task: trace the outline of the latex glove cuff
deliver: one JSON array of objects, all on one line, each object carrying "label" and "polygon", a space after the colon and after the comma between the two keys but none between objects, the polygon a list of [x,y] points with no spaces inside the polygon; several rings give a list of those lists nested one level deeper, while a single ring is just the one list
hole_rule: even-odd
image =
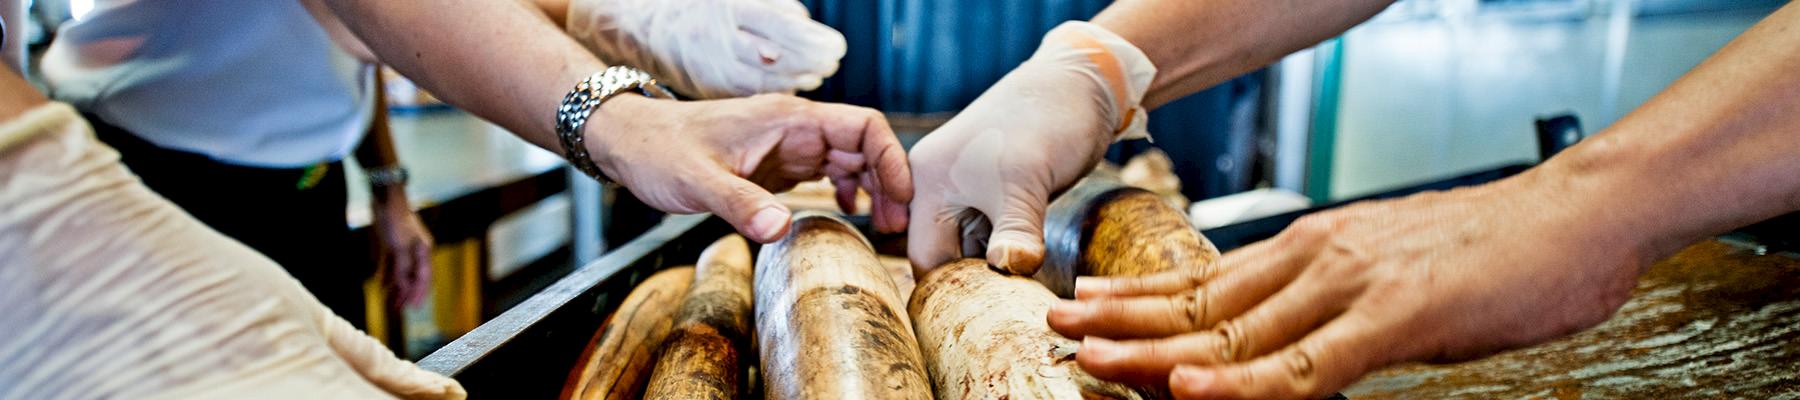
[{"label": "latex glove cuff", "polygon": [[1121,36],[1095,24],[1082,21],[1070,21],[1062,24],[1048,32],[1040,47],[1026,63],[1045,62],[1078,66],[1083,74],[1093,79],[1109,92],[1109,96],[1113,101],[1107,111],[1108,122],[1112,124],[1114,141],[1142,138],[1149,138],[1146,128],[1147,113],[1141,103],[1158,70],[1146,54]]}]

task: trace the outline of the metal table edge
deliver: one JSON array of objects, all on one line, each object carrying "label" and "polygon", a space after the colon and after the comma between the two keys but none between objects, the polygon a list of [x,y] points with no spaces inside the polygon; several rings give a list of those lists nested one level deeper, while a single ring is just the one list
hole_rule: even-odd
[{"label": "metal table edge", "polygon": [[428,355],[416,363],[423,369],[447,376],[455,376],[518,337],[519,333],[537,323],[591,289],[601,284],[640,260],[651,255],[673,240],[706,222],[712,216],[708,214],[671,216],[648,232],[594,261],[570,273],[547,288]]}]

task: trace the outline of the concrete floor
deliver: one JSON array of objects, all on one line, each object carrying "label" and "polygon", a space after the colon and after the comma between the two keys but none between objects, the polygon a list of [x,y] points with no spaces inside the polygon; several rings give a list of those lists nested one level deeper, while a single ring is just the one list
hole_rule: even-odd
[{"label": "concrete floor", "polygon": [[[1449,17],[1383,18],[1356,28],[1345,36],[1341,102],[1330,193],[1340,199],[1496,166],[1537,160],[1533,121],[1539,115],[1574,111],[1591,135],[1658,92],[1773,9],[1745,10],[1647,16],[1632,19],[1614,60],[1607,57],[1615,30],[1605,10],[1571,15],[1480,13]],[[1617,85],[1605,84],[1615,65]]]}]

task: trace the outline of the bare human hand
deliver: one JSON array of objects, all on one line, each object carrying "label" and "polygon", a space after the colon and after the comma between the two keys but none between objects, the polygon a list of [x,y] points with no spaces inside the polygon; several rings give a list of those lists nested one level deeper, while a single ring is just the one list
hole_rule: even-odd
[{"label": "bare human hand", "polygon": [[1626,301],[1638,275],[1650,262],[1712,234],[1800,209],[1800,141],[1794,140],[1800,121],[1800,97],[1792,95],[1800,84],[1800,37],[1792,34],[1800,23],[1800,5],[1781,8],[1657,96],[1599,134],[1517,177],[1478,187],[1363,204],[1306,217],[1275,238],[1226,254],[1215,269],[1140,278],[1078,280],[1077,302],[1058,305],[1047,318],[1053,328],[1070,337],[1089,337],[1077,358],[1093,375],[1137,382],[1167,382],[1179,398],[1304,398],[1345,387],[1367,371],[1400,362],[1464,360],[1565,335],[1599,324]]},{"label": "bare human hand", "polygon": [[1559,176],[1534,170],[1521,177],[1485,186],[1361,204],[1304,217],[1275,238],[1226,254],[1217,267],[1134,278],[1084,278],[1077,283],[1077,300],[1057,305],[1047,319],[1055,330],[1071,337],[1087,337],[1077,357],[1083,368],[1100,377],[1144,384],[1167,383],[1178,398],[1315,398],[1347,386],[1369,370],[1400,362],[1464,360],[1569,334],[1604,322],[1627,298],[1639,272],[1653,260],[1634,237],[1624,237],[1588,205],[1566,201],[1576,185]]},{"label": "bare human hand", "polygon": [[390,301],[397,306],[406,307],[420,304],[430,292],[433,266],[431,256],[435,241],[429,231],[409,204],[401,187],[376,188],[376,190],[388,190],[390,194],[378,197],[371,207],[373,218],[372,225],[378,264],[386,273],[386,285],[391,291]]},{"label": "bare human hand", "polygon": [[855,212],[855,196],[858,186],[867,191],[873,200],[871,214],[876,229],[892,233],[907,225],[907,204],[912,200],[912,180],[905,153],[884,117],[876,110],[839,104],[818,103],[787,95],[761,95],[744,98],[703,101],[655,100],[629,94],[607,101],[596,114],[597,123],[589,123],[590,151],[604,171],[653,208],[676,213],[714,212],[747,237],[765,244],[782,236],[792,214],[769,191],[783,191],[803,182],[829,176],[836,187],[838,204],[846,212]]}]

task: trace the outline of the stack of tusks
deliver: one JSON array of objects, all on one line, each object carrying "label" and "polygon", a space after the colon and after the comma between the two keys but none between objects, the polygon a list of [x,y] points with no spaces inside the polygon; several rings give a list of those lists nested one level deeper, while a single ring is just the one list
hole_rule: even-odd
[{"label": "stack of tusks", "polygon": [[1071,297],[1074,276],[1146,274],[1174,268],[1199,268],[1216,261],[1219,252],[1188,225],[1183,213],[1151,193],[1119,185],[1103,178],[1088,178],[1060,197],[1049,209],[1046,264],[1035,277],[1008,276],[977,258],[950,262],[925,275],[909,297],[901,294],[895,280],[912,280],[905,272],[886,269],[868,241],[843,219],[816,213],[800,213],[783,239],[762,247],[753,269],[748,245],[736,235],[719,240],[703,252],[696,267],[678,267],[656,273],[633,290],[597,333],[580,368],[572,373],[563,398],[744,398],[760,377],[763,397],[774,399],[882,398],[887,399],[950,398],[977,399],[1142,399],[1167,397],[1159,390],[1097,380],[1079,369],[1073,358],[1078,342],[1051,332],[1044,318],[1058,296]]}]

